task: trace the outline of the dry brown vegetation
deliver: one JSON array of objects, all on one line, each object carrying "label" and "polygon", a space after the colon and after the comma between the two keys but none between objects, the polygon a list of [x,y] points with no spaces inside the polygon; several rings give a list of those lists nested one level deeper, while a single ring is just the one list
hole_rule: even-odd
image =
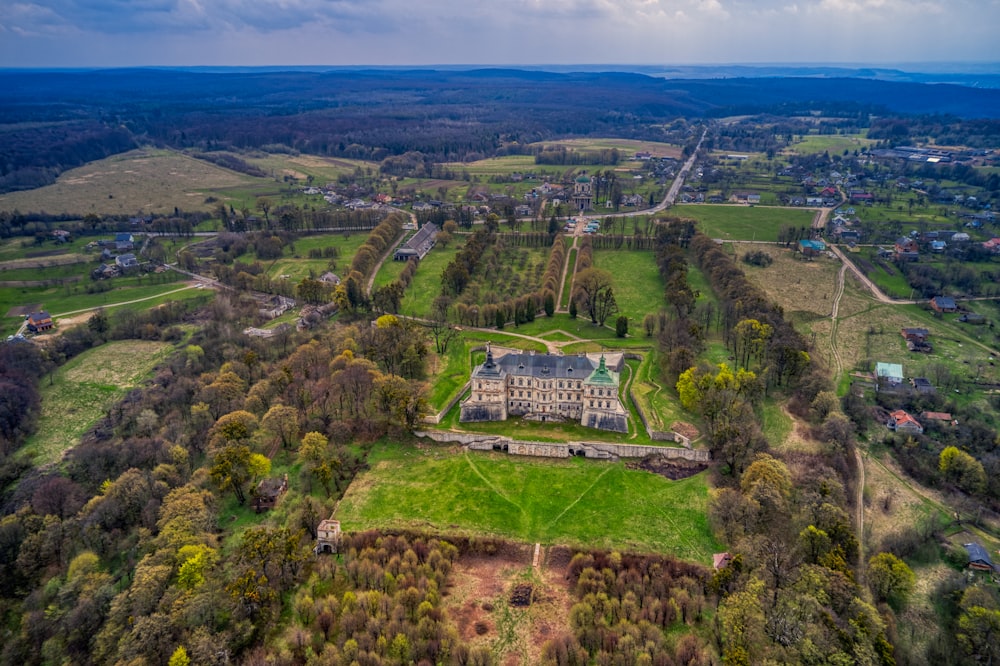
[{"label": "dry brown vegetation", "polygon": [[[565,563],[544,564],[536,569],[532,567],[532,546],[522,544],[518,550],[493,556],[471,555],[460,558],[451,572],[444,605],[457,627],[462,641],[472,646],[481,645],[488,646],[500,664],[512,666],[539,663],[544,643],[569,626],[569,611],[573,602],[566,577]],[[525,607],[511,607],[509,596],[514,587],[529,582],[533,587],[532,604]]]},{"label": "dry brown vegetation", "polygon": [[54,184],[37,189],[0,195],[0,210],[43,211],[55,214],[64,212],[121,215],[133,215],[141,211],[145,213],[171,213],[176,205],[185,210],[209,210],[213,204],[205,204],[206,195],[217,189],[246,185],[260,180],[232,172],[204,161],[195,159],[171,150],[139,149],[97,161],[63,173]]}]

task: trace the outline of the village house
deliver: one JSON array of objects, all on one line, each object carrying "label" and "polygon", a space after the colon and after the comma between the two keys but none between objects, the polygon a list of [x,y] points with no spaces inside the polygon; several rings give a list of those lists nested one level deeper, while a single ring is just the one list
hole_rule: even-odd
[{"label": "village house", "polygon": [[809,257],[815,257],[820,255],[826,250],[826,246],[823,241],[815,240],[800,240],[798,243],[799,252],[803,255]]},{"label": "village house", "polygon": [[278,500],[288,490],[288,477],[286,473],[282,478],[276,478],[262,479],[259,483],[254,493],[254,500],[253,505],[256,512],[259,513],[274,508]]},{"label": "village house", "polygon": [[26,318],[26,326],[28,331],[32,333],[37,333],[49,330],[54,327],[54,323],[51,317],[47,311],[40,311],[40,312],[28,314]]},{"label": "village house", "polygon": [[896,260],[911,261],[916,261],[919,257],[919,248],[916,239],[908,237],[900,237],[895,241],[894,248],[894,255]]},{"label": "village house", "polygon": [[955,301],[952,297],[941,296],[937,296],[931,299],[930,304],[933,310],[940,313],[952,313],[957,311],[957,305]]},{"label": "village house", "polygon": [[926,328],[902,328],[901,334],[906,343],[908,351],[929,352],[933,350],[932,346],[928,341],[930,333]]},{"label": "village house", "polygon": [[138,260],[134,254],[129,253],[120,255],[115,258],[115,264],[123,271],[136,268],[139,266]]},{"label": "village house", "polygon": [[584,426],[618,432],[628,432],[628,413],[618,396],[620,368],[624,358],[619,354],[613,368],[609,368],[605,355],[601,354],[597,362],[585,355],[568,356],[511,351],[495,359],[492,348],[488,346],[486,361],[475,368],[470,379],[471,395],[461,403],[460,422],[502,421],[511,416],[521,416],[526,419],[540,421],[578,421]]},{"label": "village house", "polygon": [[875,367],[874,378],[877,390],[882,389],[892,389],[897,388],[902,384],[903,378],[903,370],[900,364],[877,362]]},{"label": "village house", "polygon": [[967,551],[969,556],[969,568],[982,571],[995,572],[996,568],[993,564],[987,550],[981,545],[976,543],[963,544]]},{"label": "village house", "polygon": [[932,394],[936,392],[936,390],[932,383],[926,377],[913,377],[910,381],[912,387],[917,393],[926,394]]},{"label": "village house", "polygon": [[923,434],[923,428],[919,422],[904,410],[897,410],[889,414],[889,419],[887,425],[889,429],[899,433],[914,434]]},{"label": "village house", "polygon": [[341,280],[339,276],[331,272],[325,272],[320,276],[319,281],[336,286],[340,284]]}]

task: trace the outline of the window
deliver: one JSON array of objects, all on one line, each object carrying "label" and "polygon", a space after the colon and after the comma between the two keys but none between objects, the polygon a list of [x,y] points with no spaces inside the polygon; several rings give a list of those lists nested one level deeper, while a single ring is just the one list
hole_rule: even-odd
[{"label": "window", "polygon": [[581,387],[581,382],[578,381],[576,384],[576,388],[579,390]]},{"label": "window", "polygon": [[560,388],[563,388],[563,383],[561,380],[558,384],[559,389]]}]

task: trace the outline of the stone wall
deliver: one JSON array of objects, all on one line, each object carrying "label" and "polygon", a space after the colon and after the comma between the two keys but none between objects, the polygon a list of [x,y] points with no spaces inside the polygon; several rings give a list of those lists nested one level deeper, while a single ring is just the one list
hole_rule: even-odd
[{"label": "stone wall", "polygon": [[419,436],[428,438],[441,443],[456,443],[472,450],[500,451],[516,455],[561,458],[577,456],[599,459],[640,458],[649,455],[661,455],[668,458],[681,458],[692,461],[707,462],[711,459],[708,450],[694,450],[683,448],[581,441],[560,443],[516,440],[508,437],[432,430],[415,432]]}]

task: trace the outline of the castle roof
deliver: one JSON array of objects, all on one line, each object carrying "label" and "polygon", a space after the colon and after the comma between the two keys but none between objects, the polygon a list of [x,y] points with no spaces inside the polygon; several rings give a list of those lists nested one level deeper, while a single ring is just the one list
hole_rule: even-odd
[{"label": "castle roof", "polygon": [[586,379],[594,370],[594,363],[585,356],[566,356],[525,352],[507,354],[498,359],[493,358],[492,351],[488,349],[486,362],[476,368],[473,377],[498,377],[503,373],[520,376],[528,376],[540,378],[555,378],[562,379],[571,378]]},{"label": "castle roof", "polygon": [[613,374],[607,369],[603,353],[600,358],[599,365],[587,379],[587,384],[617,385],[617,382]]}]

